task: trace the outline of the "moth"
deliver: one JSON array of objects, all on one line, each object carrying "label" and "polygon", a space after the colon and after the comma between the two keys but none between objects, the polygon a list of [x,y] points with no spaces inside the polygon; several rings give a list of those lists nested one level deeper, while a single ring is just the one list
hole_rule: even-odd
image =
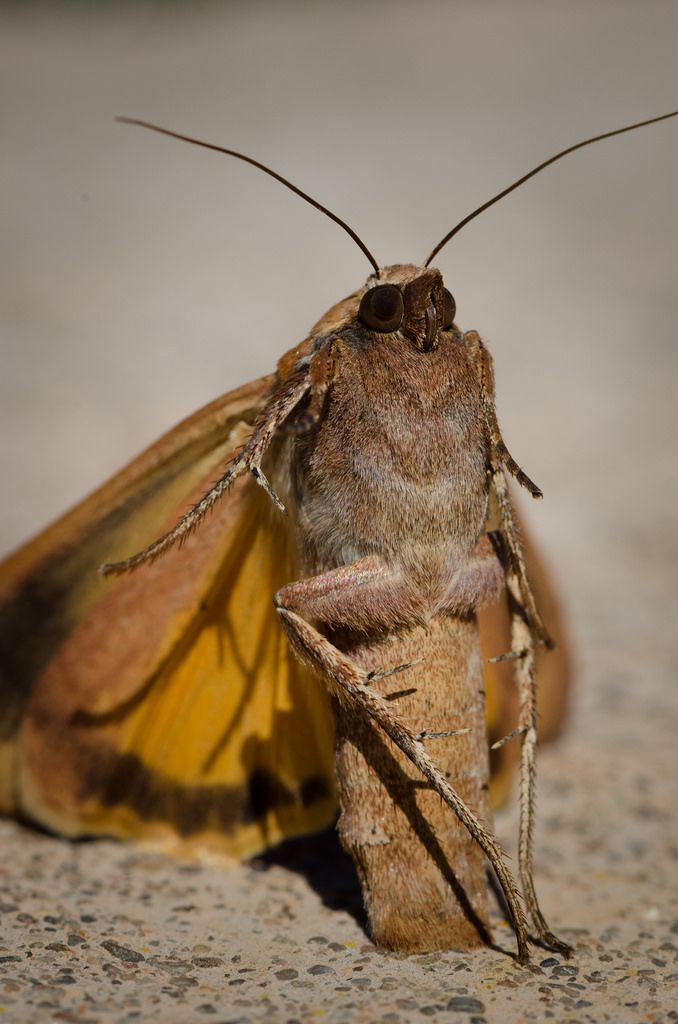
[{"label": "moth", "polygon": [[[1,669],[0,798],[2,805],[66,836],[104,834],[153,840],[179,850],[216,850],[240,857],[329,823],[340,805],[339,832],[360,876],[372,936],[379,945],[406,952],[470,947],[489,940],[485,861],[493,867],[515,931],[519,961],[527,961],[530,938],[565,955],[571,949],[551,932],[539,908],[532,873],[537,720],[535,667],[539,659],[560,698],[567,678],[566,652],[544,655],[553,644],[538,610],[530,575],[555,616],[555,599],[538,557],[523,545],[508,486],[509,475],[537,499],[542,494],[509,454],[496,420],[492,360],[478,332],[458,328],[455,302],[432,260],[461,227],[545,167],[584,145],[674,116],[675,112],[582,141],[544,162],[474,211],[444,236],[424,264],[381,267],[348,224],[272,170],[245,155],[133,119],[119,119],[241,159],[265,171],[330,217],[354,239],[373,267],[367,282],[325,314],[298,346],[282,356],[274,373],[219,398],[173,429],[101,488],[0,566],[0,665]],[[511,738],[520,742],[520,888],[490,827],[487,718],[501,756]],[[515,720],[500,677],[509,670],[516,676]]]}]

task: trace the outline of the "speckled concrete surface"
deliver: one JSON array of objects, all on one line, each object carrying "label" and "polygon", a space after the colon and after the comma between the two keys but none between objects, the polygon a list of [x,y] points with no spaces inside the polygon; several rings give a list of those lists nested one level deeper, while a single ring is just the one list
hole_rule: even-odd
[{"label": "speckled concrete surface", "polygon": [[[512,933],[496,909],[493,918],[497,949],[470,954],[448,953],[404,958],[374,949],[361,928],[359,892],[350,867],[331,834],[294,844],[259,861],[230,870],[168,862],[165,857],[106,842],[73,845],[4,823],[0,836],[5,853],[0,884],[2,947],[0,954],[2,1018],[11,1021],[200,1021],[407,1021],[415,1019],[490,1021],[669,1021],[678,1017],[678,904],[673,890],[678,844],[670,795],[674,757],[673,730],[663,702],[635,701],[624,681],[608,678],[601,658],[595,699],[586,701],[566,742],[542,756],[538,882],[551,922],[577,949],[570,962],[535,949],[530,969],[514,964]],[[631,739],[618,716],[627,722],[644,720],[653,737],[650,761],[619,756]],[[511,847],[515,819],[509,813],[500,817],[499,832]]]},{"label": "speckled concrete surface", "polygon": [[[159,855],[107,842],[70,844],[9,822],[0,823],[0,1021],[379,1021],[598,1022],[666,1024],[678,1018],[678,846],[675,775],[678,571],[675,379],[678,372],[675,196],[678,126],[576,156],[476,224],[439,263],[456,295],[461,326],[481,329],[496,358],[500,414],[507,442],[547,494],[531,520],[559,573],[577,654],[577,702],[568,733],[540,759],[537,883],[548,920],[577,947],[570,963],[536,950],[532,969],[516,967],[512,934],[495,908],[496,950],[402,958],[374,950],[362,929],[355,877],[332,836],[306,841],[234,870],[169,862]],[[385,260],[418,258],[454,220],[546,155],[579,137],[676,106],[678,9],[670,2],[439,4],[324,4],[296,2],[171,5],[4,5],[2,16],[3,230],[0,234],[2,549],[7,549],[96,484],[166,427],[217,393],[267,371],[329,304],[361,282],[366,269],[356,251],[317,216],[250,173],[112,126],[114,113],[140,114],[254,152],[346,215]],[[496,822],[501,839],[513,850],[517,815],[509,808]]]}]

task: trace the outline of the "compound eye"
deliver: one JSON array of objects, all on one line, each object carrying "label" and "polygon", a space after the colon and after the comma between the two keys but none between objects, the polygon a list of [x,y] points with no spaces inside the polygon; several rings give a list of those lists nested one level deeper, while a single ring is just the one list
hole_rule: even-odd
[{"label": "compound eye", "polygon": [[360,303],[358,314],[359,320],[371,330],[382,333],[395,331],[400,327],[404,314],[404,305],[402,293],[397,286],[390,284],[385,284],[374,287],[363,296]]},{"label": "compound eye", "polygon": [[443,309],[442,325],[444,330],[448,330],[452,328],[456,313],[456,303],[454,298],[446,287],[443,291],[444,304]]}]

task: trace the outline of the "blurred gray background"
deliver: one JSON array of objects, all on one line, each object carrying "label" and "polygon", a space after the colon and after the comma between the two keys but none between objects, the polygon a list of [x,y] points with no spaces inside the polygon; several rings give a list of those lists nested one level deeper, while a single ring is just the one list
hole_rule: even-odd
[{"label": "blurred gray background", "polygon": [[[214,396],[269,371],[329,305],[361,284],[370,267],[340,229],[263,175],[235,161],[112,122],[116,114],[138,116],[243,151],[274,166],[348,220],[383,262],[419,262],[454,222],[534,165],[572,142],[678,107],[678,3],[655,1],[358,2],[243,2],[0,5],[0,385],[2,401],[0,551],[8,550],[84,495],[165,430]],[[538,876],[548,917],[583,949],[583,970],[602,967],[595,952],[617,943],[616,964],[653,986],[675,907],[675,763],[678,576],[677,393],[678,119],[589,148],[562,161],[468,227],[437,261],[457,299],[459,325],[480,330],[495,356],[500,420],[511,451],[546,493],[529,518],[559,576],[577,655],[577,712],[564,743],[542,755]],[[304,962],[304,923],[331,936],[340,922],[309,892],[299,897],[297,925],[281,924]],[[655,1020],[666,989],[628,992],[633,982],[614,990],[612,1017]],[[270,957],[245,925],[233,938],[238,955]],[[47,873],[35,907],[69,905]],[[35,854],[35,840],[15,832],[15,863]],[[489,960],[480,957],[467,981],[482,995]],[[369,992],[352,1020],[372,1019],[378,1008]],[[432,978],[413,965],[412,993],[418,997]],[[500,837],[511,843],[516,820],[499,818]],[[592,999],[602,1020],[607,974]],[[104,875],[119,853],[95,854]],[[59,858],[86,858],[50,840]],[[245,875],[234,874],[230,893],[237,893]],[[244,922],[253,912],[243,896]]]},{"label": "blurred gray background", "polygon": [[[241,150],[270,163],[350,221],[382,262],[421,261],[452,223],[534,164],[578,139],[678,107],[678,7],[674,2],[441,2],[252,2],[17,5],[0,6],[1,205],[0,267],[2,550],[9,549],[91,489],[173,423],[216,395],[268,371],[331,303],[361,284],[370,267],[340,229],[256,170],[214,154],[113,123],[114,114],[133,114]],[[459,324],[487,337],[496,361],[499,410],[507,442],[547,494],[533,519],[546,542],[592,565],[600,532],[643,538],[645,559],[669,560],[675,491],[675,418],[678,119],[592,148],[563,160],[466,229],[437,260],[457,300]]]}]

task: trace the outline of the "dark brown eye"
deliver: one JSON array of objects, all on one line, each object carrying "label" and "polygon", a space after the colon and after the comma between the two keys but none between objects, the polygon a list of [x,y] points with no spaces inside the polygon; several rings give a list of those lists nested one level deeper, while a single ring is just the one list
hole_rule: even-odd
[{"label": "dark brown eye", "polygon": [[443,292],[444,302],[442,323],[444,331],[452,328],[456,312],[456,303],[454,298],[448,289],[444,289]]},{"label": "dark brown eye", "polygon": [[402,294],[397,286],[390,284],[375,286],[362,297],[358,313],[358,317],[363,324],[373,331],[384,333],[397,330],[402,323],[404,312],[404,306]]}]

